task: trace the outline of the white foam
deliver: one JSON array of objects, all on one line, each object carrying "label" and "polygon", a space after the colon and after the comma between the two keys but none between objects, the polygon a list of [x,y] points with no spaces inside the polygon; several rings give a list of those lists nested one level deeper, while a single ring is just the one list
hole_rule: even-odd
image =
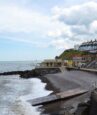
[{"label": "white foam", "polygon": [[14,112],[14,115],[40,115],[40,113],[36,111],[36,108],[31,106],[30,104],[25,101],[17,100],[16,100],[12,107],[12,111]]},{"label": "white foam", "polygon": [[49,91],[45,90],[46,83],[42,83],[40,79],[34,78],[35,79],[31,79],[30,82],[32,85],[33,83],[33,87],[34,88],[30,89],[30,94],[25,95],[20,97],[21,100],[28,100],[40,97],[46,96],[50,94],[51,93],[53,92],[51,91]]},{"label": "white foam", "polygon": [[40,112],[38,112],[36,107],[32,107],[26,100],[27,100],[43,96],[45,96],[51,93],[53,91],[49,91],[45,90],[45,86],[46,84],[41,82],[41,80],[37,79],[21,79],[17,76],[2,76],[2,78],[0,78],[0,115],[40,115]]}]

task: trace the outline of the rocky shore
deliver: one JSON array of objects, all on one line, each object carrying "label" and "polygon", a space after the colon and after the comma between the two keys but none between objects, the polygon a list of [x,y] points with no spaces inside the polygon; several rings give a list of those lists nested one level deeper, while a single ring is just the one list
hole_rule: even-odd
[{"label": "rocky shore", "polygon": [[31,78],[41,76],[43,76],[47,74],[52,74],[61,72],[62,71],[58,68],[36,68],[32,70],[19,71],[15,71],[7,72],[0,73],[0,75],[20,75],[20,77],[25,78]]}]

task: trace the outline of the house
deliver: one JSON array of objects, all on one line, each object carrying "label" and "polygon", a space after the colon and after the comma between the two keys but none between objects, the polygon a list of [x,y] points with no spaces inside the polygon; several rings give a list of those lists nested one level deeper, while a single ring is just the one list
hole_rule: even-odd
[{"label": "house", "polygon": [[81,51],[87,51],[93,53],[91,52],[96,53],[97,53],[97,40],[92,41],[92,40],[88,42],[85,42],[80,45],[78,50]]},{"label": "house", "polygon": [[93,60],[93,55],[89,54],[85,55],[78,55],[74,56],[72,60],[73,60],[74,67],[75,66],[80,66],[80,67],[85,65]]}]

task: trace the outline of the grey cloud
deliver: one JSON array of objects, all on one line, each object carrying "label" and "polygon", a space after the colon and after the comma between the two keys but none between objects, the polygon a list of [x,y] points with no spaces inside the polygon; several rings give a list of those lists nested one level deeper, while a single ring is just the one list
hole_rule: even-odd
[{"label": "grey cloud", "polygon": [[76,6],[70,7],[72,8],[66,8],[60,10],[62,11],[58,14],[58,18],[60,22],[61,21],[65,23],[65,24],[72,25],[88,25],[94,21],[95,20],[97,20],[97,3],[95,2],[88,2],[90,3],[86,3],[82,5]]},{"label": "grey cloud", "polygon": [[73,26],[71,27],[71,31],[76,34],[88,34],[89,32],[89,30],[87,26],[81,25],[79,26]]}]

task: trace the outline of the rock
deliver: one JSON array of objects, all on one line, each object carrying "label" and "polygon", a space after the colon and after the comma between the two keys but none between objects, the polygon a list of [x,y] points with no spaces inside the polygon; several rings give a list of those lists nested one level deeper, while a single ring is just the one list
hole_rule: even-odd
[{"label": "rock", "polygon": [[89,104],[87,103],[80,103],[78,106],[78,107],[75,113],[73,114],[76,115],[89,115]]},{"label": "rock", "polygon": [[91,95],[91,97],[90,110],[89,115],[97,115],[97,89],[93,91]]},{"label": "rock", "polygon": [[30,78],[34,77],[41,76],[48,74],[52,74],[57,73],[62,71],[58,68],[36,68],[32,70],[20,71],[16,71],[8,72],[0,73],[0,75],[18,75],[16,74],[20,75],[21,78]]}]

